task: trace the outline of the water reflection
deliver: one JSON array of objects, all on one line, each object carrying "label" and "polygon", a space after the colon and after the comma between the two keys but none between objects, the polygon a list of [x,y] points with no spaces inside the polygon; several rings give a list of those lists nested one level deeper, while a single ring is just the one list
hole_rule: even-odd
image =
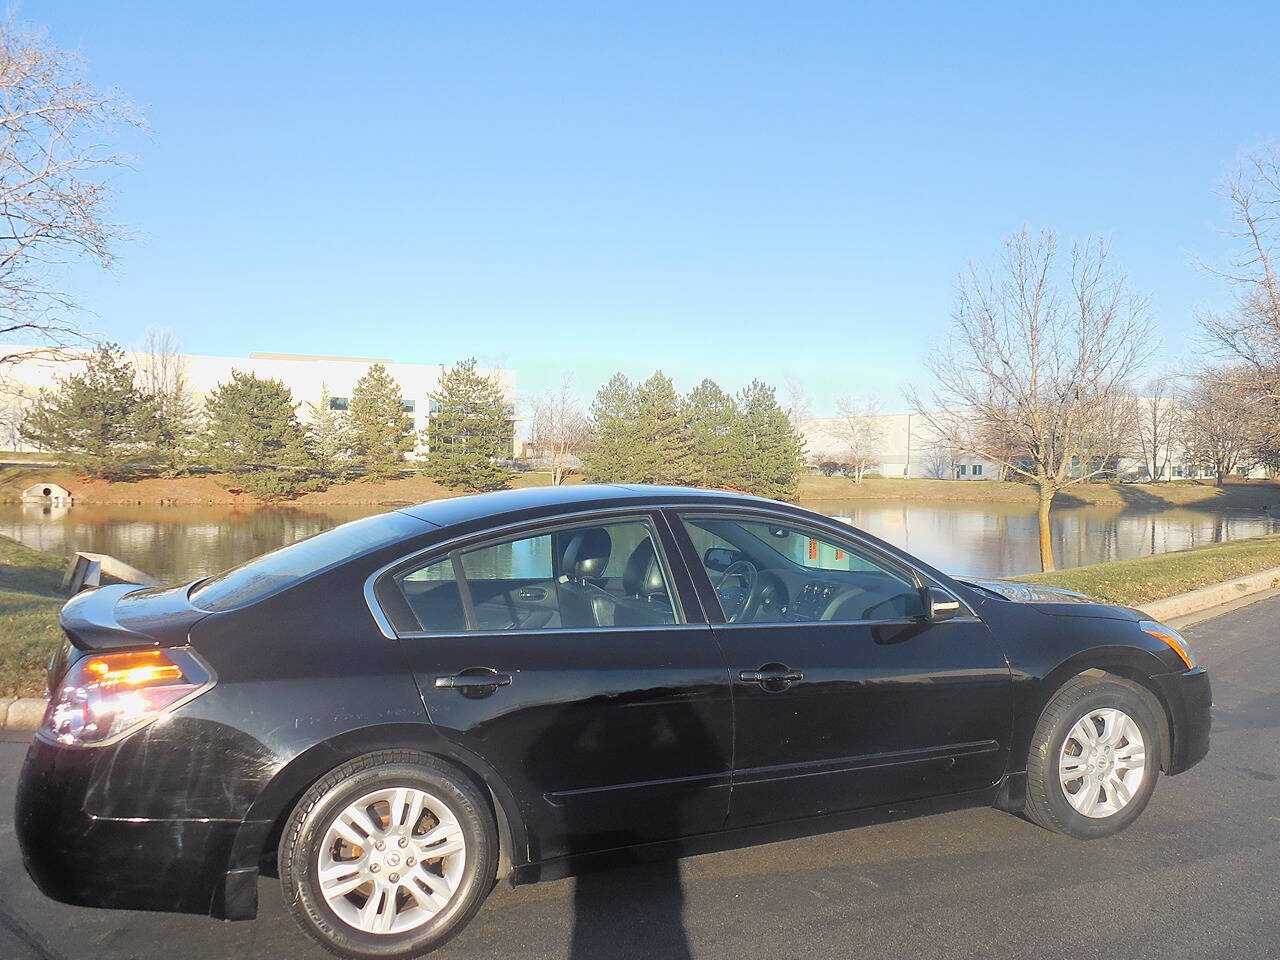
[{"label": "water reflection", "polygon": [[[188,579],[214,573],[261,553],[344,522],[388,509],[374,505],[334,507],[321,511],[292,508],[241,509],[227,506],[174,506],[78,505],[68,508],[0,504],[0,532],[39,549],[67,555],[77,550],[108,553],[166,580]],[[847,517],[856,525],[950,572],[989,576],[1014,574],[1039,569],[1035,505],[960,502],[935,504],[862,500],[817,502],[807,505],[827,514]],[[1086,506],[1055,510],[1050,521],[1058,565],[1065,567],[1163,552],[1279,531],[1280,522],[1261,513]]]},{"label": "water reflection", "polygon": [[[1034,505],[974,503],[927,504],[899,501],[865,501],[826,502],[810,505],[828,514],[847,517],[853,524],[900,547],[946,572],[986,576],[1002,576],[1039,570],[1038,528]],[[1058,567],[1070,567],[1166,552],[1280,531],[1280,522],[1265,513],[1224,512],[1179,508],[1158,510],[1097,506],[1055,509],[1051,515],[1051,534]]]},{"label": "water reflection", "polygon": [[180,506],[76,505],[68,509],[50,510],[38,504],[0,505],[0,533],[42,550],[67,555],[79,550],[110,554],[165,580],[191,579],[228,568],[254,556],[352,519],[386,510],[375,506],[340,507],[322,513],[288,508],[245,510],[224,506]]}]

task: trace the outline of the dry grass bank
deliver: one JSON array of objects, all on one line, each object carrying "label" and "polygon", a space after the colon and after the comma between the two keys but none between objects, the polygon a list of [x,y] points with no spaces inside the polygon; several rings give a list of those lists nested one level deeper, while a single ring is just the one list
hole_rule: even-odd
[{"label": "dry grass bank", "polygon": [[[80,477],[62,468],[10,466],[0,470],[0,502],[17,502],[25,488],[37,482],[52,481],[69,489],[76,503],[127,505],[236,505],[252,507],[260,502],[253,496],[236,488],[227,477],[217,474],[204,474],[169,478],[151,477],[119,482]],[[460,495],[460,491],[445,488],[421,474],[410,474],[389,481],[377,482],[359,480],[333,484],[323,490],[310,492],[287,503],[298,506],[354,505],[414,503]],[[515,476],[512,487],[549,485],[549,474],[528,473]]]},{"label": "dry grass bank", "polygon": [[[122,483],[78,477],[64,468],[13,465],[0,469],[0,502],[16,502],[27,485],[50,480],[68,488],[78,503],[90,504],[256,505],[258,500],[237,488],[223,475],[207,474],[171,478],[147,477]],[[1058,508],[1090,504],[1159,509],[1175,506],[1194,506],[1210,509],[1274,509],[1280,514],[1280,484],[1264,481],[1232,482],[1219,489],[1210,482],[1187,481],[1161,484],[1081,484],[1059,495],[1055,503]],[[940,502],[1036,503],[1037,493],[1031,485],[1012,482],[866,478],[860,485],[841,477],[804,476],[799,484],[799,499],[804,502],[829,500],[892,499]],[[459,495],[416,472],[388,481],[375,482],[360,480],[337,483],[289,501],[297,506],[364,505],[413,503]],[[513,487],[544,486],[550,483],[549,473],[532,472],[515,475]]]}]

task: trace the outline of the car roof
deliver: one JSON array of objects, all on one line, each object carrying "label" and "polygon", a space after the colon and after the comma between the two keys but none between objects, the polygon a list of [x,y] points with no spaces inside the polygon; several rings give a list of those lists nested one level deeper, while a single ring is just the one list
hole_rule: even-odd
[{"label": "car roof", "polygon": [[731,504],[753,505],[773,508],[796,509],[788,504],[738,493],[685,487],[636,484],[575,484],[515,489],[436,500],[400,509],[404,513],[437,526],[452,526],[482,519],[503,520],[549,516],[595,508],[605,509],[640,504],[657,506]]}]

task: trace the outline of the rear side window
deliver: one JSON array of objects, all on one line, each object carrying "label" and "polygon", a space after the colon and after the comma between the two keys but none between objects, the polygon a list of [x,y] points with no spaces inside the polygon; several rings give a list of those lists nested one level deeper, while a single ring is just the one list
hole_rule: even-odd
[{"label": "rear side window", "polygon": [[[465,613],[451,558],[447,557],[428,565],[410,570],[393,578],[408,609],[408,619],[402,612],[392,609],[392,619],[404,629],[412,630],[427,629],[427,624],[431,625],[430,629],[441,632],[457,632],[465,629]],[[380,597],[386,599],[386,593],[380,591]]]},{"label": "rear side window", "polygon": [[402,631],[449,632],[466,628],[465,596],[469,598],[475,629],[486,631],[519,631],[627,626],[638,627],[677,623],[679,618],[672,600],[671,580],[648,520],[637,519],[557,527],[460,551],[456,555],[465,583],[460,591],[452,555],[390,576],[398,591],[385,590],[386,579],[377,588],[377,597],[393,623]]},{"label": "rear side window", "polygon": [[265,554],[204,581],[191,592],[189,599],[198,608],[212,612],[231,610],[262,599],[301,579],[363,554],[392,544],[411,535],[422,533],[425,527],[423,522],[407,515],[394,512],[353,521]]}]

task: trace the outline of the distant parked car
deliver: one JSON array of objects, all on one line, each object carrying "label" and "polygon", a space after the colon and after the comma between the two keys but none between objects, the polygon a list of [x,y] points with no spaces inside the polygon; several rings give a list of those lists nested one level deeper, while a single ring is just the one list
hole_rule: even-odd
[{"label": "distant parked car", "polygon": [[1145,808],[1161,771],[1175,775],[1202,759],[1209,746],[1210,681],[1178,633],[1134,611],[1043,588],[957,580],[854,528],[792,506],[738,495],[673,488],[575,485],[444,500],[350,523],[192,584],[168,588],[104,587],[72,598],[61,615],[68,642],[50,666],[51,707],[27,757],[17,796],[17,830],[27,868],[45,894],[72,904],[189,912],[237,920],[255,916],[259,873],[278,874],[295,920],[324,946],[350,957],[408,957],[439,945],[471,919],[498,878],[521,884],[567,873],[601,851],[683,852],[739,843],[784,820],[814,831],[876,818],[990,803],[1077,838],[1102,837],[1127,827]]}]

